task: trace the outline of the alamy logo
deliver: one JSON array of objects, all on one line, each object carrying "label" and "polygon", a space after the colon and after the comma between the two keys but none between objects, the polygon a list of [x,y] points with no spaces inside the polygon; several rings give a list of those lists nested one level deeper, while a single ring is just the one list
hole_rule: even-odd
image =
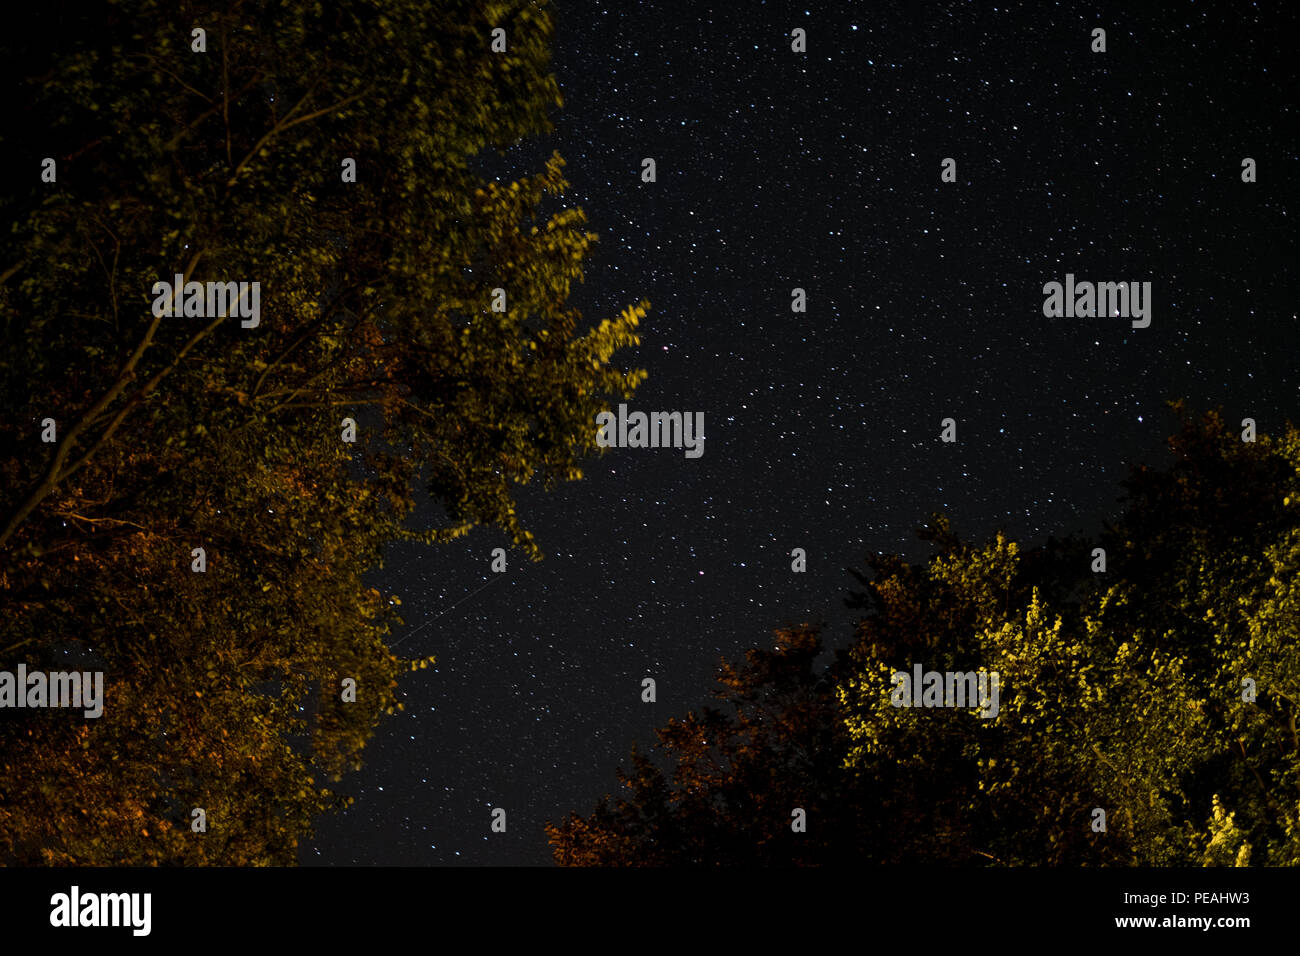
[{"label": "alamy logo", "polygon": [[650,412],[648,418],[645,412],[627,413],[627,404],[619,404],[617,417],[610,411],[598,413],[595,421],[600,427],[597,436],[597,443],[601,448],[616,447],[686,448],[685,458],[702,457],[704,440],[704,414],[700,412],[691,413],[687,412]]},{"label": "alamy logo", "polygon": [[260,282],[184,282],[183,274],[176,274],[174,284],[161,280],[153,284],[152,293],[155,297],[151,311],[157,317],[217,317],[236,316],[241,318],[241,328],[256,328],[260,322]]},{"label": "alamy logo", "polygon": [[922,664],[915,664],[912,675],[904,671],[895,671],[890,678],[894,688],[891,694],[891,705],[895,707],[979,707],[981,719],[995,719],[999,710],[999,674],[995,671],[946,672],[924,671]]},{"label": "alamy logo", "polygon": [[1043,315],[1050,318],[1093,318],[1099,316],[1132,318],[1132,328],[1147,328],[1151,320],[1151,282],[1107,282],[1095,283],[1087,281],[1076,283],[1073,274],[1067,272],[1064,284],[1052,280],[1043,286],[1044,297]]},{"label": "alamy logo", "polygon": [[77,885],[73,885],[68,893],[56,893],[51,898],[50,925],[56,927],[132,927],[134,936],[148,936],[151,930],[151,893],[81,893]]},{"label": "alamy logo", "polygon": [[99,718],[103,711],[103,672],[54,672],[28,671],[24,663],[19,663],[16,672],[0,671],[0,708],[85,707],[83,713],[86,718]]}]

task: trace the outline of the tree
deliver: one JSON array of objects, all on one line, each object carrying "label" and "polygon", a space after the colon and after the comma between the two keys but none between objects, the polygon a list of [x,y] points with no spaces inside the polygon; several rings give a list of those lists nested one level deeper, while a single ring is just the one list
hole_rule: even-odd
[{"label": "tree", "polygon": [[[661,862],[924,862],[954,865],[1295,865],[1300,862],[1300,759],[1297,755],[1296,706],[1300,698],[1300,511],[1300,431],[1244,442],[1213,412],[1194,420],[1175,402],[1182,430],[1169,441],[1175,462],[1166,470],[1134,469],[1123,518],[1100,537],[1108,556],[1106,574],[1093,572],[1093,542],[1080,538],[1055,539],[1027,553],[1001,533],[982,545],[965,544],[940,515],[920,532],[937,550],[918,566],[893,555],[873,556],[848,604],[864,611],[850,646],[820,678],[802,683],[812,706],[775,695],[779,714],[803,715],[792,738],[826,748],[817,761],[791,765],[789,745],[745,746],[750,719],[707,712],[660,730],[667,771],[635,754],[630,797],[550,829],[557,862],[574,864]],[[999,674],[999,712],[986,718],[971,706],[896,707],[893,675],[920,664],[925,671]],[[802,841],[762,842],[762,830],[733,809],[735,792],[756,806],[789,802],[796,794],[835,793],[833,807]],[[696,734],[742,756],[711,776],[696,772],[704,752]],[[742,699],[764,699],[783,684],[776,670],[750,668]]]},{"label": "tree", "polygon": [[1123,520],[1103,540],[1129,570],[1108,592],[1097,614],[1099,628],[1127,635],[1163,660],[1180,662],[1191,704],[1207,728],[1200,747],[1178,775],[1187,827],[1197,830],[1192,859],[1223,862],[1224,832],[1239,832],[1242,859],[1268,865],[1296,865],[1300,860],[1300,754],[1296,729],[1300,692],[1300,652],[1297,648],[1297,596],[1293,582],[1300,566],[1297,536],[1300,531],[1300,433],[1290,424],[1277,436],[1262,434],[1248,442],[1215,411],[1193,418],[1182,403],[1172,403],[1182,427],[1169,443],[1175,461],[1165,470],[1137,469],[1127,484],[1130,503]]},{"label": "tree", "polygon": [[[1108,558],[1107,574],[1091,574],[1087,542],[1051,543],[1046,550],[1073,555],[1075,582],[1059,574],[1060,562],[1039,552],[1026,569],[1015,546],[1001,539],[973,551],[949,544],[920,573],[897,570],[873,583],[880,607],[858,632],[859,671],[842,689],[854,745],[848,758],[865,782],[878,786],[907,754],[906,784],[884,787],[905,797],[885,810],[903,816],[921,805],[944,821],[942,828],[923,821],[907,850],[924,856],[927,847],[963,845],[960,855],[1016,864],[1186,865],[1225,859],[1224,842],[1244,859],[1294,864],[1297,790],[1294,719],[1300,664],[1295,652],[1294,599],[1289,583],[1297,566],[1296,478],[1300,471],[1296,429],[1245,443],[1213,411],[1196,420],[1173,402],[1182,424],[1169,444],[1175,460],[1167,470],[1137,467],[1128,481],[1125,515],[1100,538]],[[944,663],[935,668],[964,670],[975,663],[1002,676],[1002,704],[996,722],[960,712],[897,710],[887,705],[888,671],[914,658],[918,644]],[[1251,702],[1243,700],[1242,679],[1250,676],[1267,691]],[[1104,834],[1091,827],[1097,808],[1108,814]]]},{"label": "tree", "polygon": [[[566,185],[558,154],[537,173],[503,184],[475,172],[475,155],[548,130],[559,90],[548,68],[552,20],[545,3],[190,4],[182,17],[171,4],[145,0],[106,7],[85,21],[48,23],[62,42],[43,48],[11,37],[34,98],[4,145],[31,161],[1,201],[16,227],[0,239],[0,314],[5,315],[0,446],[0,668],[65,669],[71,661],[106,672],[104,717],[84,721],[55,710],[0,724],[0,861],[92,863],[288,863],[314,815],[340,802],[328,784],[356,765],[378,718],[398,707],[397,675],[423,662],[398,659],[387,647],[400,602],[366,585],[390,541],[450,541],[479,524],[499,525],[533,559],[542,553],[515,508],[514,484],[575,480],[595,446],[594,416],[633,390],[645,373],[615,368],[614,354],[634,344],[645,302],[589,329],[566,300],[595,239],[579,209],[553,208]],[[156,281],[258,282],[257,324],[222,315],[160,317],[152,306]],[[446,521],[414,527],[416,494],[438,501]],[[39,180],[41,155],[57,160],[56,182]],[[208,834],[191,829],[193,808],[207,809]],[[506,53],[489,49],[496,27],[508,34]],[[343,700],[343,680],[356,681],[355,703]],[[58,441],[39,440],[52,418]]]},{"label": "tree", "polygon": [[[715,695],[723,707],[704,707],[657,730],[658,746],[651,756],[633,749],[631,770],[617,774],[629,794],[614,801],[607,795],[588,818],[572,813],[560,823],[546,825],[555,860],[562,865],[791,865],[854,858],[872,820],[857,813],[841,768],[845,728],[835,717],[832,670],[819,673],[815,665],[823,646],[815,628],[806,626],[778,631],[772,649],[751,649],[742,664],[721,663]],[[807,830],[795,831],[795,810],[803,810]]]}]

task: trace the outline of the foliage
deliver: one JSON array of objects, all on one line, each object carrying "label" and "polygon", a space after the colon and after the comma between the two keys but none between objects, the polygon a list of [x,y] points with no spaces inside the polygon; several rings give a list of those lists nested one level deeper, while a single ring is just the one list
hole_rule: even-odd
[{"label": "foliage", "polygon": [[[378,719],[398,706],[397,676],[422,662],[398,659],[387,647],[399,604],[363,582],[393,540],[448,541],[483,523],[499,526],[533,559],[542,553],[515,508],[515,484],[574,480],[595,445],[594,417],[642,379],[611,364],[614,354],[634,343],[643,303],[589,329],[566,300],[594,240],[579,209],[554,208],[566,184],[558,154],[537,172],[503,184],[474,171],[476,155],[546,131],[560,95],[548,63],[553,21],[545,4],[353,0],[302,4],[130,1],[49,25],[57,52],[5,47],[29,79],[30,107],[3,145],[57,158],[57,182],[41,183],[36,158],[1,199],[14,228],[0,239],[0,313],[3,317],[0,450],[0,668],[104,668],[107,700],[98,721],[53,711],[0,721],[0,862],[287,864],[315,814],[340,802],[328,785],[355,766]],[[190,281],[258,281],[261,323],[245,329],[236,317],[155,317],[151,288],[179,273]],[[447,520],[416,527],[413,509],[425,492]],[[209,833],[190,832],[191,808],[207,809]],[[495,26],[507,30],[507,52],[489,50]],[[339,700],[344,677],[357,680],[356,703]],[[40,442],[44,419],[57,422],[58,444]],[[492,312],[492,289],[506,289],[508,311]],[[357,444],[341,441],[345,416],[357,422]],[[191,51],[191,28],[206,30],[206,52]],[[193,548],[206,550],[206,572],[191,571]],[[343,182],[343,159],[356,160],[356,182]]]},{"label": "foliage", "polygon": [[[772,649],[751,649],[740,667],[722,663],[716,695],[723,707],[707,707],[670,722],[657,732],[663,759],[670,767],[667,773],[648,755],[633,750],[631,770],[618,775],[629,795],[614,801],[607,796],[588,819],[572,813],[562,824],[547,826],[557,862],[567,865],[747,865],[796,864],[854,858],[856,827],[870,822],[851,813],[840,756],[845,746],[843,725],[834,719],[833,685],[813,668],[823,646],[814,629],[807,627],[778,631]],[[802,808],[814,822],[805,835],[792,832],[792,812]]]},{"label": "foliage", "polygon": [[[789,722],[779,707],[772,720],[791,731],[781,745],[753,750],[742,779],[735,765],[713,777],[682,776],[698,757],[662,730],[666,773],[637,754],[631,797],[549,828],[558,863],[728,863],[757,860],[755,841],[771,849],[764,862],[830,863],[855,853],[858,862],[1029,865],[1295,865],[1300,863],[1300,756],[1296,728],[1300,685],[1300,430],[1244,442],[1213,411],[1196,420],[1172,402],[1182,421],[1168,469],[1137,468],[1129,480],[1125,515],[1098,540],[1059,539],[1027,552],[1000,533],[980,547],[962,542],[941,515],[921,531],[937,552],[921,566],[892,555],[873,556],[849,605],[865,610],[852,644],[820,677],[807,676],[797,713],[815,715],[813,722]],[[972,707],[897,707],[891,703],[891,675],[920,663],[925,671],[998,672],[1000,708],[991,720]],[[807,793],[835,793],[834,802],[809,815],[808,834],[770,834],[780,816],[748,808],[797,802]],[[727,742],[745,734],[746,718],[714,716],[708,722],[709,739]],[[776,688],[769,674],[751,669],[746,698],[761,698]],[[815,747],[831,749],[815,761],[792,767],[787,754]],[[1107,552],[1106,572],[1093,572],[1095,543]],[[711,819],[692,818],[688,807],[717,807]],[[730,795],[743,785],[749,804],[742,807]],[[666,730],[700,722],[694,715]]]}]

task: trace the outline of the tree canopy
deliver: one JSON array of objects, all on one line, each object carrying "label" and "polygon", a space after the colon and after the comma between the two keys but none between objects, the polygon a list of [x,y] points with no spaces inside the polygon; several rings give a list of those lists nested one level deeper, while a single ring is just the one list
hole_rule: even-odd
[{"label": "tree canopy", "polygon": [[[392,541],[448,542],[480,524],[500,527],[533,559],[542,553],[515,506],[515,485],[575,480],[595,447],[595,415],[632,392],[645,373],[619,369],[614,356],[636,343],[645,302],[592,326],[567,302],[595,240],[580,209],[562,206],[563,159],[504,183],[476,170],[476,156],[549,131],[561,96],[549,65],[552,19],[547,4],[340,0],[324,4],[132,2],[108,4],[78,20],[50,13],[43,34],[6,36],[5,53],[26,78],[21,104],[1,135],[12,168],[0,200],[13,227],[0,236],[0,400],[0,669],[104,670],[106,702],[98,720],[49,709],[0,718],[0,862],[289,864],[313,816],[341,802],[329,785],[355,766],[380,716],[398,707],[397,676],[430,660],[402,660],[388,648],[400,602],[363,581]],[[228,315],[157,315],[154,283],[257,282],[261,298],[255,326]],[[418,496],[438,502],[439,522],[415,524]],[[191,826],[194,808],[206,810],[206,833]],[[343,680],[355,681],[355,701],[343,699]]]},{"label": "tree canopy", "polygon": [[[606,797],[589,817],[574,813],[548,829],[556,862],[577,865],[923,863],[962,865],[1297,865],[1300,861],[1300,757],[1296,728],[1300,696],[1300,430],[1245,441],[1213,411],[1197,418],[1172,402],[1182,421],[1168,469],[1136,468],[1127,483],[1124,515],[1094,541],[1069,536],[1027,551],[1001,533],[981,545],[964,542],[938,514],[921,532],[936,550],[923,565],[893,555],[872,555],[849,604],[864,611],[851,643],[820,674],[811,668],[822,639],[813,627],[780,634],[775,651],[750,651],[745,666],[722,668],[723,711],[709,707],[666,725],[652,754],[635,752],[619,798]],[[892,675],[919,664],[927,671],[1000,675],[1000,707],[990,719],[972,706],[896,707]],[[792,809],[806,809],[806,831],[795,832]]]}]

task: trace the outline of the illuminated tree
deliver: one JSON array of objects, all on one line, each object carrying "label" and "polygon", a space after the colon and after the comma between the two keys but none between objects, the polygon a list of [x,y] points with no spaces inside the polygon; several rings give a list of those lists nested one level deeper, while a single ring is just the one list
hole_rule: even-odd
[{"label": "illuminated tree", "polygon": [[[800,676],[801,697],[781,696],[785,670],[750,664],[733,717],[709,710],[661,729],[661,763],[637,754],[624,782],[631,794],[549,828],[556,861],[564,864],[922,862],[962,865],[1297,865],[1300,861],[1300,750],[1297,743],[1300,661],[1300,434],[1292,425],[1279,437],[1244,441],[1215,412],[1193,420],[1175,403],[1182,422],[1168,470],[1135,469],[1123,518],[1100,538],[1108,560],[1103,574],[1086,539],[1054,540],[1027,553],[1001,533],[982,545],[965,544],[939,515],[921,533],[937,550],[923,565],[892,555],[874,556],[849,604],[864,611],[851,646],[817,679],[804,666],[820,645],[807,633],[781,659]],[[999,674],[998,712],[983,717],[978,706],[897,707],[893,674],[923,671]],[[833,795],[816,828],[799,840],[764,829],[775,810],[810,794]],[[789,730],[751,746],[753,719],[740,704],[773,700],[769,725]],[[727,758],[714,767],[706,740]],[[817,760],[793,759],[815,745]],[[751,662],[767,660],[771,652],[751,652]]]},{"label": "illuminated tree", "polygon": [[[327,784],[355,765],[379,717],[397,707],[397,675],[416,665],[388,651],[397,605],[363,581],[393,540],[447,541],[482,523],[502,527],[529,557],[542,555],[515,506],[513,485],[575,480],[595,447],[595,415],[631,392],[644,374],[615,368],[613,355],[634,343],[645,303],[590,328],[566,300],[594,241],[580,210],[557,206],[565,184],[558,155],[535,173],[502,183],[475,171],[475,156],[547,130],[559,91],[548,64],[553,21],[545,4],[384,2],[193,4],[109,4],[84,21],[49,20],[45,48],[11,34],[5,54],[27,73],[31,107],[20,126],[5,129],[5,151],[32,155],[30,175],[5,180],[8,230],[0,239],[0,314],[5,315],[0,447],[0,668],[66,669],[71,660],[106,671],[105,716],[91,721],[54,710],[0,723],[0,861],[288,863],[313,814],[339,802]],[[235,317],[155,315],[153,285],[179,274],[187,281],[258,282],[261,302],[254,328]],[[441,521],[414,526],[415,502],[424,493],[440,504]],[[191,832],[192,808],[207,808],[208,833]],[[41,182],[39,156],[56,159],[57,179]],[[57,443],[40,441],[45,419],[56,423]],[[493,29],[505,30],[506,52],[492,52]],[[341,698],[344,678],[356,681],[356,702]]]}]

